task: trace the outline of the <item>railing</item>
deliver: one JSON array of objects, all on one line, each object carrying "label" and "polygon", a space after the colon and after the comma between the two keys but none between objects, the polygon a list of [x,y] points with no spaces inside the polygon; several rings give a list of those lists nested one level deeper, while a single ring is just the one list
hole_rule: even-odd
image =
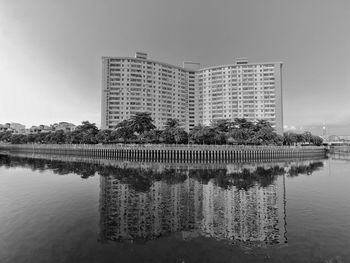
[{"label": "railing", "polygon": [[286,146],[264,145],[213,145],[191,144],[1,144],[0,142],[0,147],[7,148],[31,148],[40,149],[38,148],[47,149],[59,148],[62,149],[131,149],[129,148],[138,149],[149,149],[153,148],[160,149],[175,150],[179,149],[204,150],[232,150],[237,149],[242,150],[246,149],[247,150],[262,150],[266,149],[271,150],[281,150],[302,149],[306,149],[310,150],[317,149],[324,149],[324,146]]}]

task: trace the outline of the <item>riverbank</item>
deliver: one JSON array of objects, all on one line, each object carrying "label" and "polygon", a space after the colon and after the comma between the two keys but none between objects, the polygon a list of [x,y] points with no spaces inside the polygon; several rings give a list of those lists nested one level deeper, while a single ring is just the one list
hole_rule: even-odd
[{"label": "riverbank", "polygon": [[140,161],[164,161],[205,163],[210,162],[237,162],[260,161],[301,158],[321,157],[326,155],[326,150],[322,147],[313,146],[301,147],[277,146],[243,146],[221,145],[177,145],[155,144],[145,144],[141,145],[123,144],[106,145],[60,144],[0,144],[0,151],[51,154],[82,156],[97,158],[118,159]]},{"label": "riverbank", "polygon": [[342,153],[349,154],[350,152],[350,146],[333,146],[329,148],[329,152],[331,153],[338,154],[344,154]]}]

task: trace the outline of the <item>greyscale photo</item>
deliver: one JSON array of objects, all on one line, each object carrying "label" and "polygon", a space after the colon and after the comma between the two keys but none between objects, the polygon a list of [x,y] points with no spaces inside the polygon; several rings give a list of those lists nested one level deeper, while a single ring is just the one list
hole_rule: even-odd
[{"label": "greyscale photo", "polygon": [[96,263],[112,262],[169,263],[215,262],[226,263],[343,263],[350,262],[350,78],[348,72],[350,68],[350,2],[343,0],[328,1],[322,0],[102,0],[0,0],[0,263]]}]

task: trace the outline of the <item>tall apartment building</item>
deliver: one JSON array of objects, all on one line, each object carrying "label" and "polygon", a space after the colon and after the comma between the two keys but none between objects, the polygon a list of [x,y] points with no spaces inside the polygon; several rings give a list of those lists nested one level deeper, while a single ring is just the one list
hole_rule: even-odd
[{"label": "tall apartment building", "polygon": [[168,118],[177,118],[183,127],[188,131],[198,124],[209,125],[212,120],[242,118],[252,121],[263,119],[268,120],[279,134],[283,133],[282,82],[282,63],[278,62],[270,63],[248,63],[248,59],[237,59],[235,64],[200,68],[199,63],[184,62],[183,67],[176,66],[147,59],[148,54],[137,52],[134,58],[128,57],[103,57],[101,128],[106,129],[113,128],[121,121],[129,118],[137,112],[150,112],[157,128],[162,128]]},{"label": "tall apartment building", "polygon": [[247,59],[237,59],[235,64],[205,68],[197,72],[198,77],[199,101],[200,122],[208,126],[212,120],[223,119],[245,118],[250,121],[255,121],[260,119],[264,119],[269,121],[279,134],[283,133],[282,83],[282,63],[248,63]]},{"label": "tall apartment building", "polygon": [[177,118],[184,127],[189,127],[189,94],[190,86],[194,88],[194,72],[183,68],[147,59],[147,54],[137,52],[135,58],[125,57],[103,57],[102,105],[101,129],[113,128],[121,121],[129,118],[137,112],[150,112],[152,117],[155,121],[156,127],[162,128],[168,118]]}]

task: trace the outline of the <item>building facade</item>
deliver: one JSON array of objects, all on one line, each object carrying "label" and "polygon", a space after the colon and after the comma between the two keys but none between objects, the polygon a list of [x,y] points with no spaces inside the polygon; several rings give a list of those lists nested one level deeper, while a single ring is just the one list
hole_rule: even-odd
[{"label": "building facade", "polygon": [[174,66],[166,63],[149,60],[146,53],[137,52],[135,58],[127,57],[102,57],[102,96],[101,129],[114,129],[119,122],[129,118],[137,112],[150,112],[157,128],[162,128],[169,117],[179,119],[181,125],[188,131],[198,124],[209,125],[213,120],[226,119],[244,118],[250,121],[255,121],[262,119],[269,121],[279,134],[283,133],[282,77],[282,63],[278,62],[268,63],[249,63],[247,59],[237,59],[235,64],[202,68],[198,63],[184,62],[183,67]]},{"label": "building facade", "polygon": [[15,134],[24,134],[26,130],[24,125],[17,123],[7,123],[3,125],[1,123],[0,126],[0,132],[7,132],[7,131],[11,132]]},{"label": "building facade", "polygon": [[61,130],[65,132],[71,132],[75,130],[77,126],[71,123],[65,122],[58,122],[60,123],[56,123],[52,125],[54,130],[56,131]]}]

